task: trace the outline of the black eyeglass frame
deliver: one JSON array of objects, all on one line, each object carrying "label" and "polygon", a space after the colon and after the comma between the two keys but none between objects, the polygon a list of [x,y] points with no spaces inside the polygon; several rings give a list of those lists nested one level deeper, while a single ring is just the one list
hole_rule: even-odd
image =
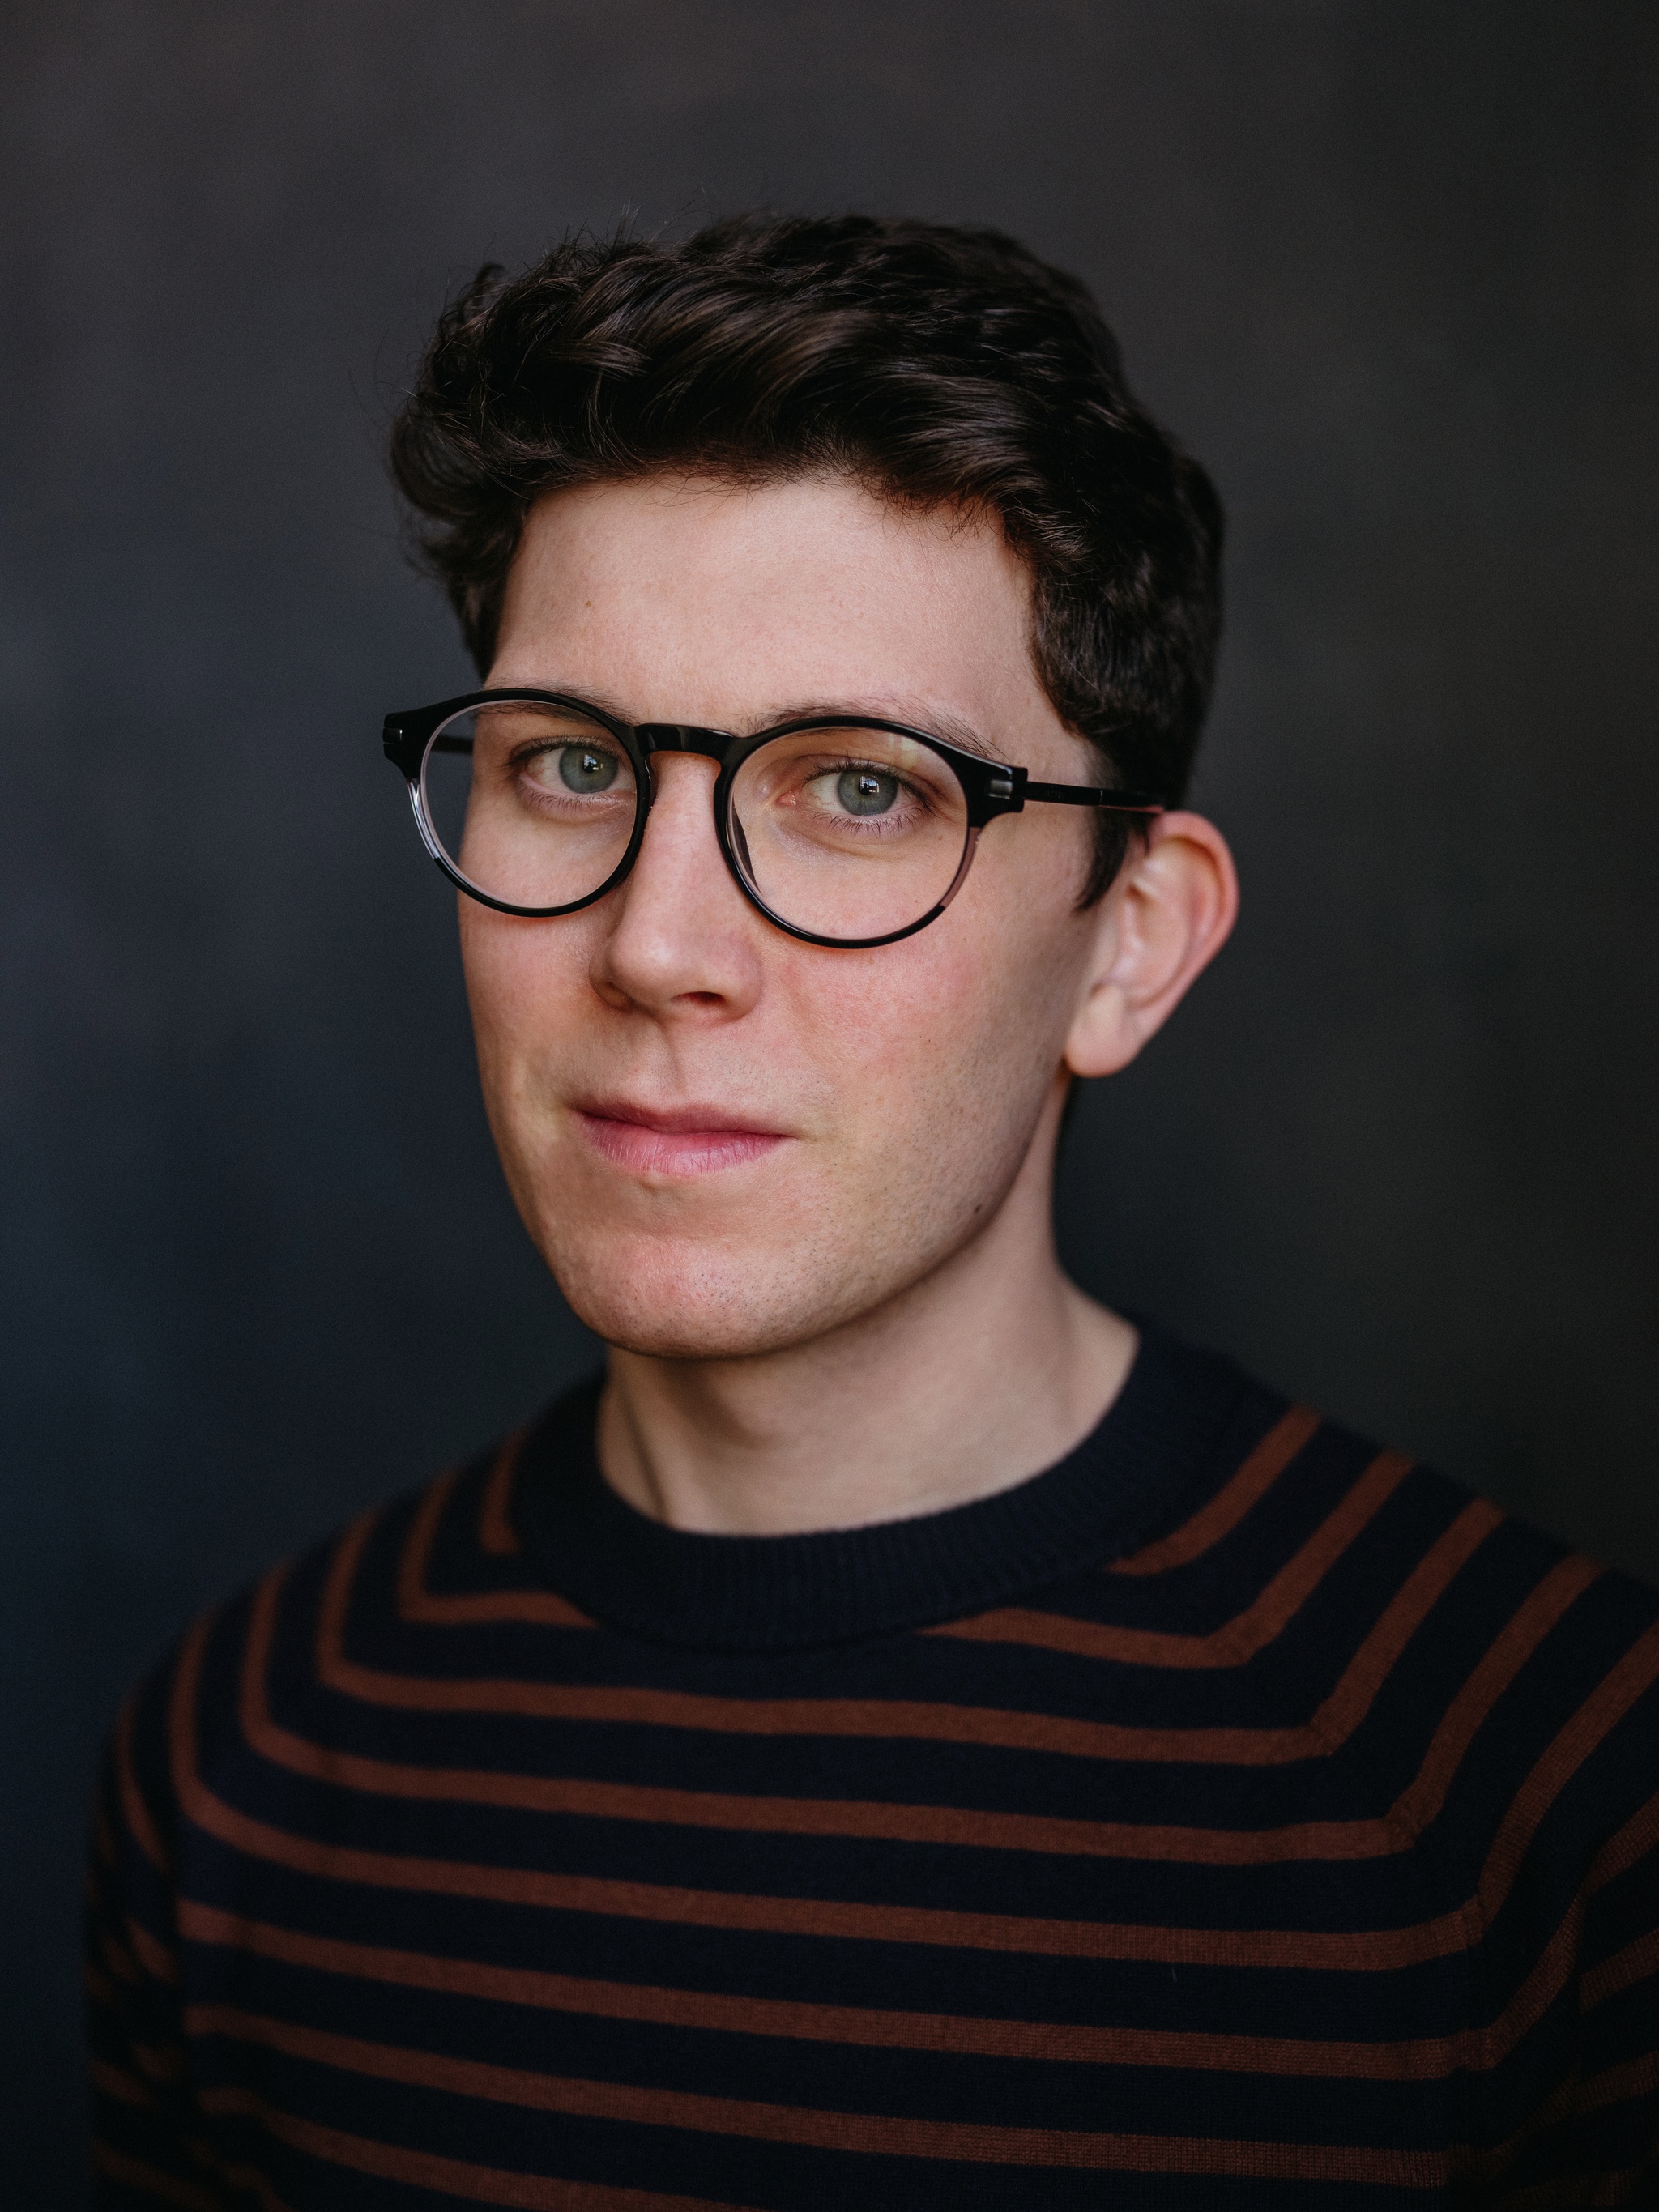
[{"label": "black eyeglass frame", "polygon": [[[461,891],[495,911],[527,919],[550,919],[577,912],[596,902],[627,878],[640,851],[654,792],[650,761],[659,752],[689,752],[716,760],[720,769],[712,798],[717,840],[729,872],[747,900],[768,921],[799,940],[831,949],[873,949],[913,935],[942,915],[967,878],[981,829],[998,816],[1020,812],[1027,803],[1060,804],[1152,817],[1166,811],[1166,801],[1146,793],[1031,781],[1025,768],[992,761],[898,721],[854,714],[798,718],[744,737],[701,726],[665,723],[631,725],[574,696],[526,687],[473,691],[429,706],[392,712],[384,719],[382,751],[405,777],[417,830],[429,855]],[[926,747],[951,767],[965,796],[968,831],[959,866],[945,892],[925,915],[902,928],[866,939],[829,938],[793,924],[769,908],[747,875],[730,838],[731,793],[738,770],[752,754],[771,740],[817,729],[866,729],[894,735]],[[635,771],[635,818],[628,847],[606,881],[580,900],[550,908],[528,908],[497,898],[465,877],[447,854],[427,814],[422,777],[429,747],[445,722],[475,708],[518,702],[562,708],[581,714],[611,734]],[[471,740],[457,740],[453,750],[471,750]]]}]

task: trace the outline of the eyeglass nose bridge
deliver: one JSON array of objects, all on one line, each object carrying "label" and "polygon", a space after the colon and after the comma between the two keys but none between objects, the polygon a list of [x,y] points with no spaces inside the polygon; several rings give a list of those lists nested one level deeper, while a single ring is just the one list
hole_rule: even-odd
[{"label": "eyeglass nose bridge", "polygon": [[710,757],[724,767],[732,747],[739,741],[734,734],[701,726],[671,723],[647,723],[635,726],[634,735],[647,761],[656,752],[690,753]]}]

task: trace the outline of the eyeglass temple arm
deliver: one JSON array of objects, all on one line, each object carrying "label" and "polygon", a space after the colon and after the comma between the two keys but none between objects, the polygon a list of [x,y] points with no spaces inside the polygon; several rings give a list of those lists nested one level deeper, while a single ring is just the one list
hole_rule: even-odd
[{"label": "eyeglass temple arm", "polygon": [[1037,801],[1070,805],[1104,810],[1152,815],[1167,811],[1166,801],[1148,794],[1122,790],[1027,781],[1019,793],[1024,802]]}]

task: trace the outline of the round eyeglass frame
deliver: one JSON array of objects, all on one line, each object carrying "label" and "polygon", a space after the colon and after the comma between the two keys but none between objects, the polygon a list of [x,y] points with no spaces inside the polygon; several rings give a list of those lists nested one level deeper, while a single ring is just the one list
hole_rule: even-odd
[{"label": "round eyeglass frame", "polygon": [[[720,771],[712,795],[716,837],[728,872],[750,904],[768,921],[799,941],[830,949],[872,949],[910,937],[938,919],[955,898],[971,866],[981,830],[993,819],[1039,801],[1152,817],[1166,811],[1167,801],[1150,794],[1105,787],[1032,781],[1024,767],[997,763],[903,722],[856,714],[813,715],[785,721],[745,737],[702,726],[656,722],[631,725],[573,694],[518,687],[477,690],[428,706],[390,713],[382,725],[382,751],[404,777],[417,830],[429,856],[461,891],[495,911],[526,919],[553,919],[595,904],[627,878],[641,848],[655,789],[649,763],[659,752],[692,753],[715,760]],[[774,739],[819,729],[866,729],[897,736],[929,750],[952,770],[964,794],[967,830],[961,860],[946,890],[921,917],[899,929],[866,938],[829,937],[793,924],[769,906],[746,873],[731,838],[731,797],[738,773],[752,754]],[[466,877],[445,850],[428,814],[424,791],[425,767],[445,724],[471,709],[512,702],[556,707],[577,712],[606,730],[627,755],[635,771],[636,817],[624,854],[605,882],[580,899],[554,907],[528,907],[501,899]]]}]

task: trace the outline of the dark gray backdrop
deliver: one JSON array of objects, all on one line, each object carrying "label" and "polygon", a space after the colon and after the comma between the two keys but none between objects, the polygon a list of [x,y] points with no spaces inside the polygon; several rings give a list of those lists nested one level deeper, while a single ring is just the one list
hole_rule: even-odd
[{"label": "dark gray backdrop", "polygon": [[386,412],[441,297],[486,253],[519,263],[568,224],[680,222],[744,204],[901,210],[1006,225],[1097,287],[1142,392],[1214,468],[1233,516],[1229,647],[1200,795],[1237,842],[1247,894],[1238,940],[1144,1066],[1088,1097],[1064,1178],[1064,1242],[1089,1285],[1240,1352],[1273,1379],[1472,1480],[1620,1562],[1658,1572],[1654,1229],[1659,271],[1659,10],[1578,0],[1448,9],[1441,0],[633,0],[12,1],[3,21],[3,728],[4,1530],[0,1564],[7,2039],[0,2166],[20,2206],[79,2201],[76,1870],[94,1744],[123,1686],[179,1624],[264,1561],[522,1413],[590,1355],[510,1214],[477,1103],[449,908],[375,742],[380,711],[467,680],[442,610],[402,565],[378,455]]}]

